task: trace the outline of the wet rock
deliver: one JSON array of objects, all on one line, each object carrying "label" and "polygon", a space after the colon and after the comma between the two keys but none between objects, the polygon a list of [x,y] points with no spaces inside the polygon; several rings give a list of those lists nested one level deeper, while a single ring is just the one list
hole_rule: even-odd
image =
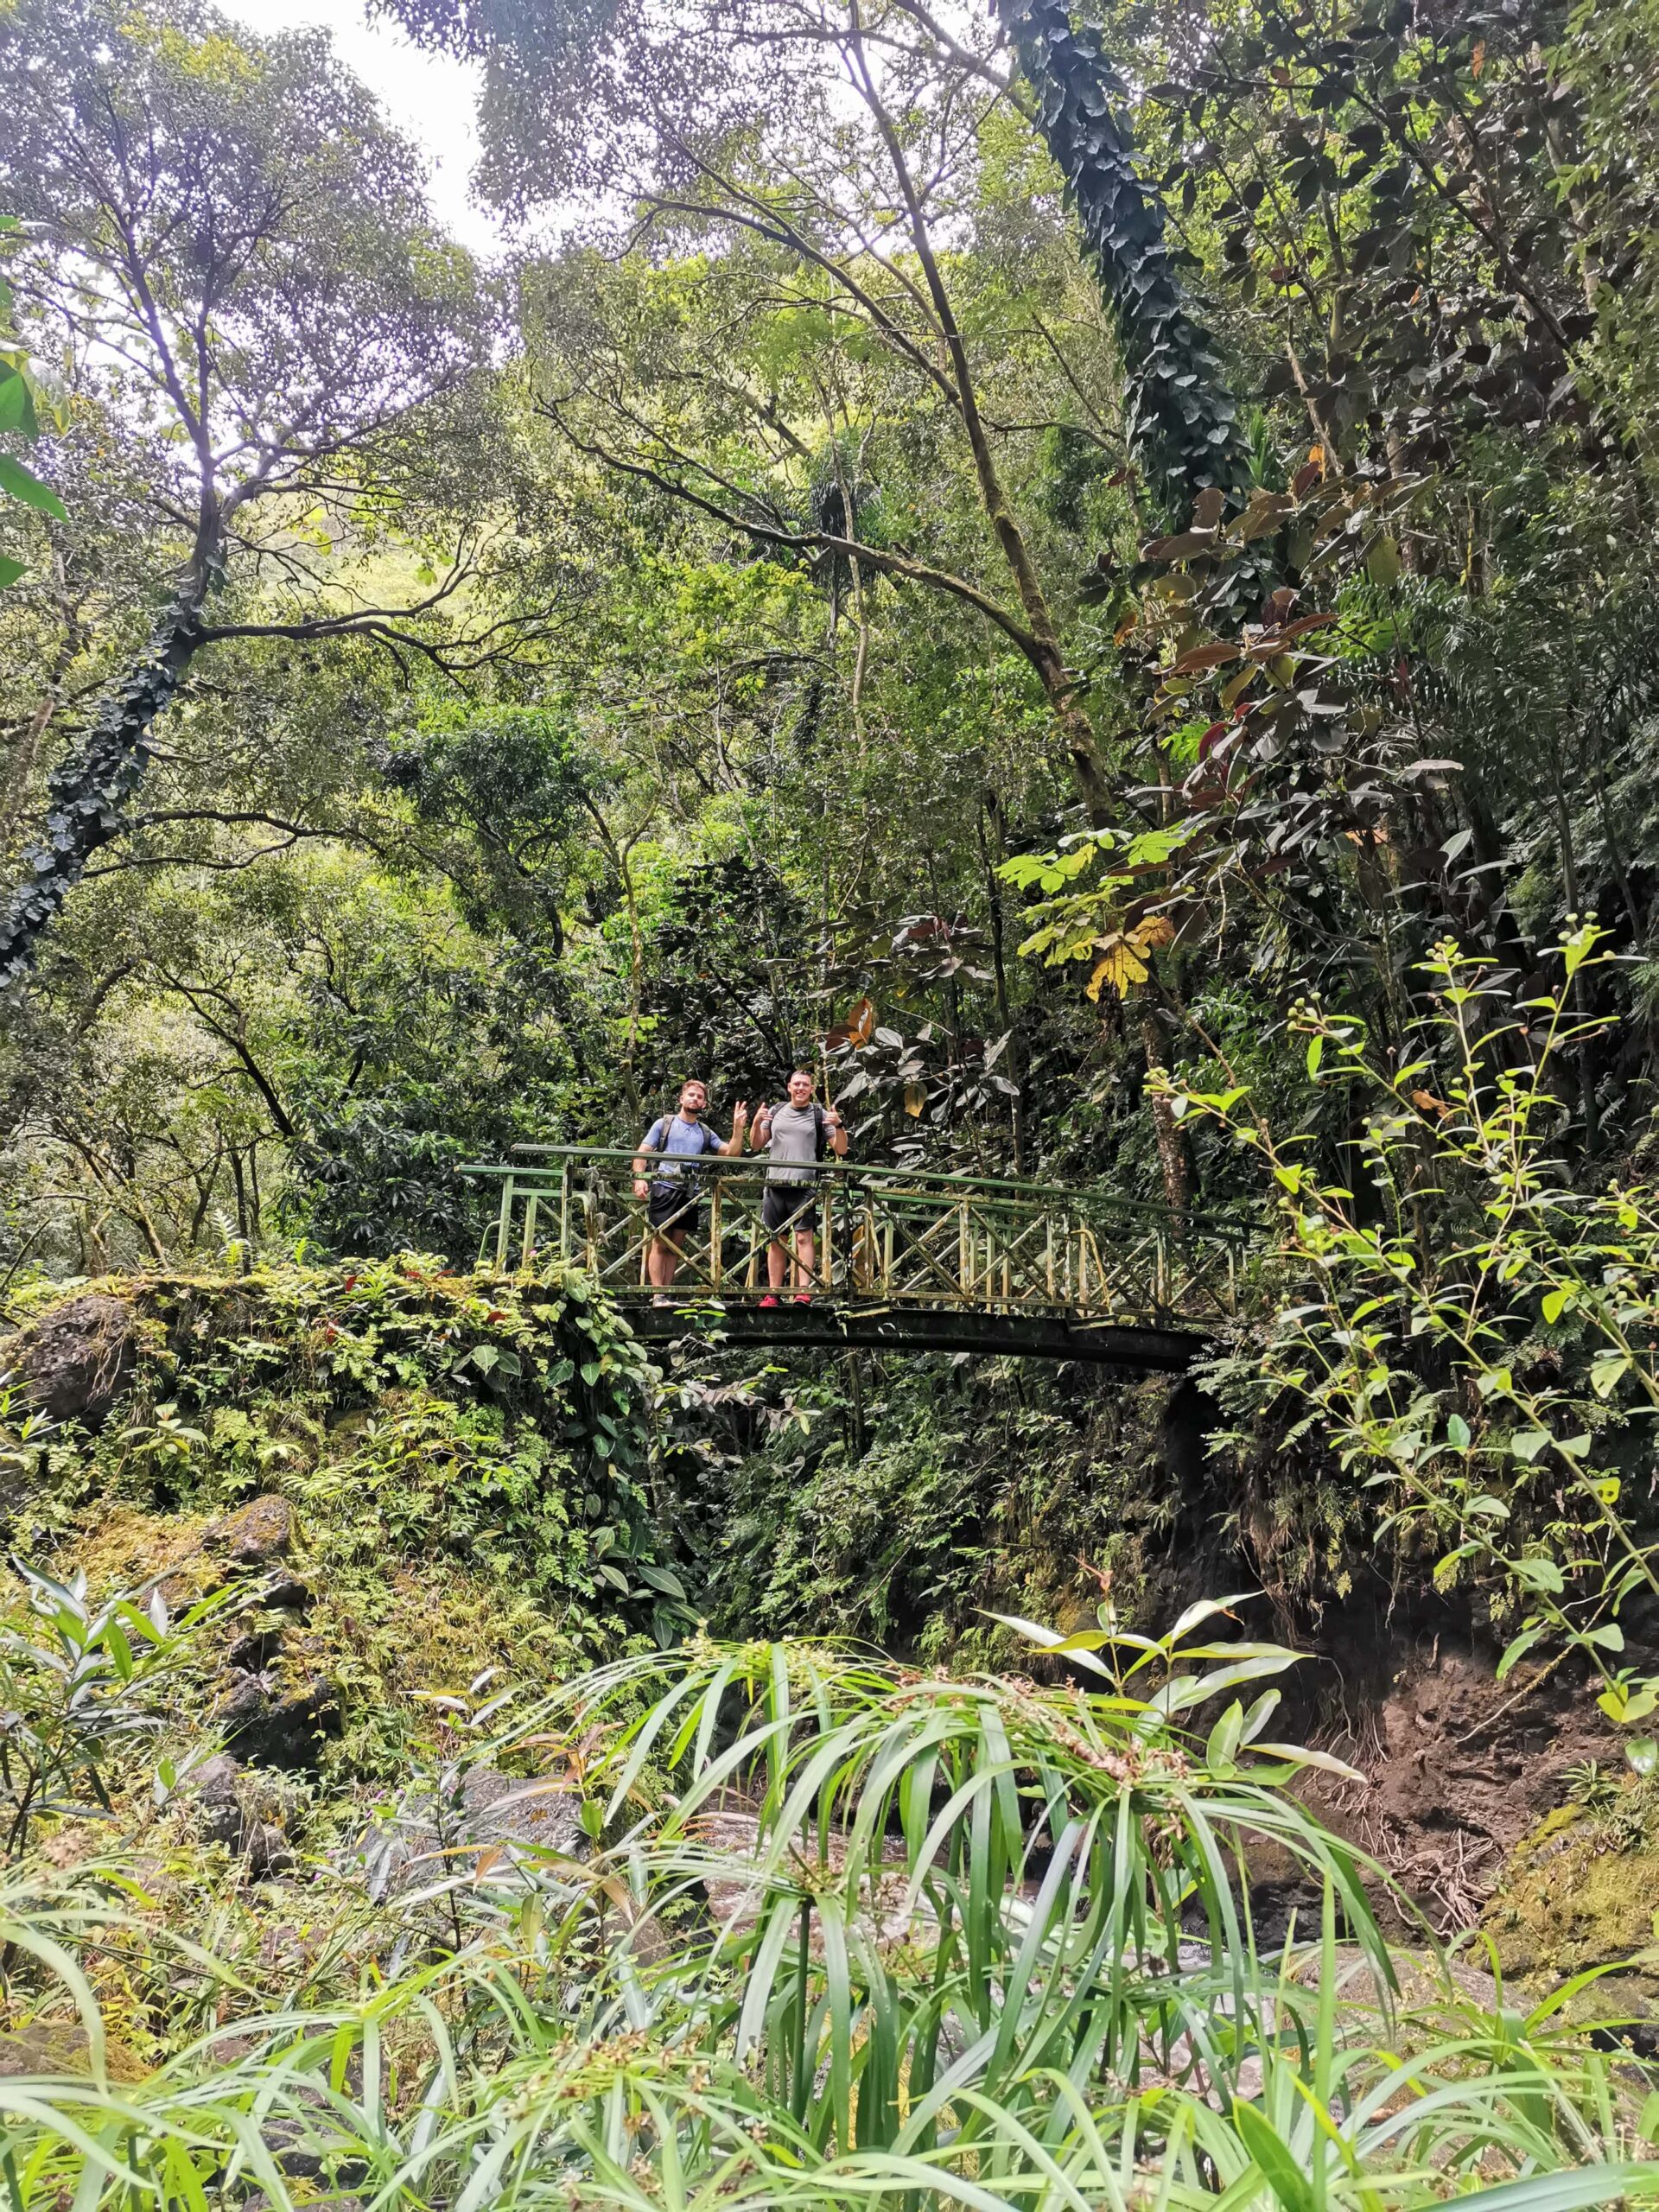
[{"label": "wet rock", "polygon": [[0,1368],[12,1370],[22,1378],[29,1404],[55,1422],[78,1421],[89,1430],[99,1430],[131,1379],[137,1351],[133,1309],[120,1298],[92,1292],[67,1302],[12,1339],[0,1352]]},{"label": "wet rock", "polygon": [[271,1672],[251,1673],[233,1673],[231,1689],[219,1711],[228,1739],[242,1759],[287,1770],[308,1770],[316,1767],[320,1738],[339,1729],[339,1705],[334,1686],[319,1676],[296,1684],[286,1683]]},{"label": "wet rock", "polygon": [[212,1524],[202,1534],[203,1548],[227,1556],[234,1564],[246,1567],[268,1566],[287,1555],[295,1534],[292,1510],[286,1500],[274,1494],[264,1494]]},{"label": "wet rock", "polygon": [[581,1796],[561,1781],[512,1778],[490,1767],[467,1770],[454,1791],[441,1799],[412,1800],[398,1821],[365,1838],[363,1850],[372,1891],[379,1899],[471,1866],[510,1886],[527,1887],[525,1873],[552,1857],[584,1857],[590,1847],[581,1824]]},{"label": "wet rock", "polygon": [[278,1581],[264,1591],[263,1601],[271,1610],[303,1613],[308,1611],[312,1602],[312,1593],[303,1583],[290,1576]]},{"label": "wet rock", "polygon": [[246,1825],[238,1787],[241,1770],[236,1760],[222,1752],[204,1763],[192,1776],[187,1792],[195,1808],[200,1831],[205,1840],[220,1842],[233,1849],[241,1846]]}]

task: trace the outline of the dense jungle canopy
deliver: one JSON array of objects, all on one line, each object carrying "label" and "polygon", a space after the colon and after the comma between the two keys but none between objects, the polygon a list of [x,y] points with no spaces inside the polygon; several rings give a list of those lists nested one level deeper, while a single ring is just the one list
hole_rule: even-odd
[{"label": "dense jungle canopy", "polygon": [[[270,32],[198,0],[0,0],[0,1515],[16,1569],[0,1619],[0,2168],[17,2206],[967,2206],[1371,2212],[1490,2195],[1494,2212],[1659,2203],[1659,10],[1631,0],[365,0],[476,98],[488,255],[443,234],[427,162],[320,29]],[[1055,1185],[1227,1243],[1229,1300],[1176,1386],[1002,1360],[734,1347],[715,1327],[655,1357],[580,1269],[475,1266],[490,1200],[459,1171],[523,1145],[630,1146],[698,1078],[720,1135],[805,1068],[859,1161]],[[1268,1740],[1291,1641],[1319,1655]]]},{"label": "dense jungle canopy", "polygon": [[[1306,1088],[1285,1017],[1311,991],[1399,1050],[1427,996],[1418,963],[1444,933],[1527,984],[1570,915],[1599,914],[1618,953],[1586,1004],[1619,1019],[1573,1056],[1573,1146],[1603,1160],[1640,1141],[1652,1072],[1649,232],[1656,189],[1640,13],[1130,10],[1100,20],[764,5],[653,11],[402,8],[421,35],[486,57],[484,185],[508,216],[557,213],[480,271],[423,216],[420,162],[313,34],[258,41],[207,12],[30,3],[8,10],[1,49],[13,346],[40,437],[12,447],[49,490],[9,511],[6,691],[8,1239],[60,1273],[243,1249],[450,1249],[468,1237],[450,1164],[528,1135],[630,1141],[691,1071],[715,1083],[716,1117],[836,1038],[836,1084],[867,1152],[1025,1168],[1214,1207],[1255,1189],[1225,1147],[1148,1107],[1149,1068],[1217,1088],[1223,1068],[1337,1147],[1350,1101]],[[1028,884],[1002,863],[1102,831],[1051,959],[1023,957]],[[1082,988],[1120,938],[1134,965]]]}]

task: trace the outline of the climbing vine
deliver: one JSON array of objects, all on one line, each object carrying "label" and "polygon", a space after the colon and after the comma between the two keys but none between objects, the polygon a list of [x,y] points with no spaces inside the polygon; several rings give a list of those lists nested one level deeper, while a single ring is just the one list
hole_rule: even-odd
[{"label": "climbing vine", "polygon": [[93,855],[126,827],[126,807],[151,757],[149,733],[172,700],[192,657],[203,640],[201,618],[208,591],[222,573],[222,554],[199,563],[156,628],[146,655],[106,698],[83,746],[71,750],[53,771],[48,785],[48,808],[39,839],[23,855],[22,876],[0,920],[0,982],[12,983],[25,972],[41,932],[53,922]]},{"label": "climbing vine", "polygon": [[1185,521],[1199,493],[1212,487],[1236,496],[1249,480],[1249,458],[1226,375],[1212,340],[1192,315],[1167,245],[1161,205],[1136,172],[1131,132],[1116,106],[1128,93],[1096,28],[1075,26],[1064,0],[998,0],[1024,70],[1038,94],[1037,121],[1075,207],[1085,251],[1116,327],[1123,358],[1127,441],[1158,512],[1171,523]]}]

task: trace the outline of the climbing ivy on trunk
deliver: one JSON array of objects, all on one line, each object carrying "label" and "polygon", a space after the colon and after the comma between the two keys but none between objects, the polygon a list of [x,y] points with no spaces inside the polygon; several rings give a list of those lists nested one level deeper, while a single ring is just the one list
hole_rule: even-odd
[{"label": "climbing ivy on trunk", "polygon": [[147,651],[136,666],[107,696],[84,744],[69,751],[49,779],[48,810],[40,837],[22,857],[22,872],[0,919],[0,985],[13,982],[27,971],[41,934],[53,923],[93,855],[125,829],[127,803],[141,781],[151,754],[149,741],[151,727],[172,700],[191,658],[203,640],[202,617],[208,593],[224,569],[222,550],[198,561],[151,633]]},{"label": "climbing ivy on trunk", "polygon": [[1121,113],[1127,90],[1108,57],[1099,29],[1074,24],[1065,0],[997,0],[1024,71],[1037,94],[1037,123],[1065,181],[1083,236],[1084,249],[1117,330],[1126,375],[1127,441],[1159,518],[1173,525],[1185,522],[1199,492],[1213,487],[1236,497],[1249,480],[1249,456],[1227,377],[1213,341],[1192,315],[1167,242],[1161,203],[1136,173],[1131,130]]}]

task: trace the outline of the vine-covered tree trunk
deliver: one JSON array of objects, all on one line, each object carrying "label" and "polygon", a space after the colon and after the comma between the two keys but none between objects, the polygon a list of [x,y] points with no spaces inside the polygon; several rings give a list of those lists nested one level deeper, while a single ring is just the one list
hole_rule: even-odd
[{"label": "vine-covered tree trunk", "polygon": [[1198,493],[1210,486],[1236,496],[1249,480],[1249,456],[1225,374],[1212,342],[1190,311],[1166,242],[1162,205],[1136,175],[1130,130],[1115,107],[1127,97],[1097,29],[1074,25],[1065,0],[997,0],[1025,73],[1038,96],[1037,121],[1076,208],[1084,247],[1116,329],[1126,374],[1126,437],[1154,507],[1172,526],[1185,523]]},{"label": "vine-covered tree trunk", "polygon": [[92,855],[124,830],[126,804],[149,765],[150,728],[175,695],[188,663],[203,639],[203,611],[220,565],[218,556],[199,557],[154,630],[139,664],[105,700],[83,744],[72,750],[53,772],[48,784],[48,809],[41,839],[23,855],[24,870],[0,919],[0,985],[14,982],[28,969],[40,936],[55,918]]}]

